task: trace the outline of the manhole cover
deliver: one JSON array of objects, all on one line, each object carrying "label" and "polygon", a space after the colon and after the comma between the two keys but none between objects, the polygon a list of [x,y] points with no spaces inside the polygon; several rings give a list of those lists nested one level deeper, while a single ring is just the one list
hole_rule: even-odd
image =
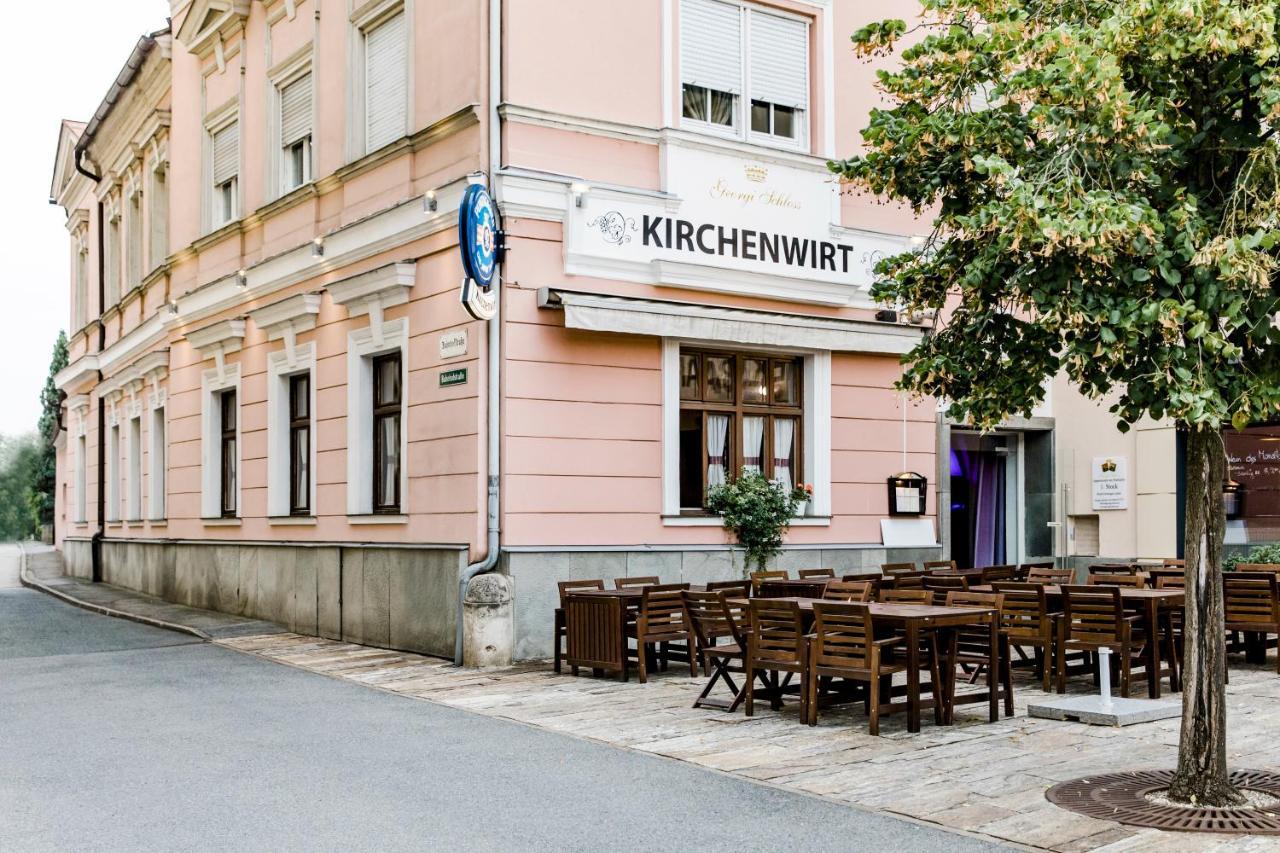
[{"label": "manhole cover", "polygon": [[[1147,795],[1168,788],[1174,771],[1158,770],[1101,775],[1064,782],[1049,789],[1045,794],[1049,801],[1067,810],[1128,825],[1175,831],[1196,831],[1225,833],[1280,834],[1280,806],[1212,808],[1164,806],[1147,799]],[[1280,797],[1280,774],[1249,770],[1230,772],[1231,782],[1238,788]]]}]

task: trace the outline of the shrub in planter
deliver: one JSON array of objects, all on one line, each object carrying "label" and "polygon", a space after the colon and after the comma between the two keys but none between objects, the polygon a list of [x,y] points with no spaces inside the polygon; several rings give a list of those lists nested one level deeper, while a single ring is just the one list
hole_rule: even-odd
[{"label": "shrub in planter", "polygon": [[1225,571],[1235,571],[1238,564],[1243,563],[1280,563],[1280,542],[1255,547],[1245,554],[1237,552],[1225,558],[1223,562]]},{"label": "shrub in planter", "polygon": [[801,485],[788,490],[779,483],[766,479],[762,474],[744,469],[735,480],[709,488],[707,496],[707,509],[722,516],[724,528],[735,536],[738,543],[746,552],[746,572],[750,572],[754,563],[757,570],[764,570],[768,559],[780,553],[783,534],[787,531],[800,503],[810,498],[810,490]]}]

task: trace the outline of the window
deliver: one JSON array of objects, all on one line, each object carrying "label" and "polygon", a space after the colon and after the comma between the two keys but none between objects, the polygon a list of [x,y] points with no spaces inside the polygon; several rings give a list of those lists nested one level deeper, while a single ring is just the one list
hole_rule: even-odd
[{"label": "window", "polygon": [[305,516],[310,514],[311,476],[310,462],[311,448],[310,405],[310,373],[303,373],[289,377],[289,451],[290,463],[289,510],[291,515]]},{"label": "window", "polygon": [[[689,125],[756,141],[798,147],[804,143],[809,84],[808,25],[803,19],[718,0],[683,0],[681,7],[680,52],[682,91],[682,116]],[[742,97],[746,93],[750,111],[745,123],[739,119]]]},{"label": "window", "polygon": [[401,383],[401,356],[399,351],[372,358],[373,378],[373,512],[378,513],[398,513],[400,509]]},{"label": "window", "polygon": [[287,193],[311,181],[312,101],[312,75],[308,72],[279,88],[281,161],[280,165],[281,193]]},{"label": "window", "polygon": [[76,242],[75,250],[73,324],[76,329],[84,326],[88,321],[88,250],[81,236]]},{"label": "window", "polygon": [[223,518],[235,517],[238,509],[237,472],[238,455],[237,450],[237,395],[234,389],[222,391],[218,395],[220,440],[219,444],[220,474],[219,478],[220,514]]},{"label": "window", "polygon": [[120,447],[120,432],[118,424],[112,423],[108,428],[108,438],[106,462],[107,466],[107,493],[106,520],[110,522],[120,521],[119,469]]},{"label": "window", "polygon": [[152,410],[150,433],[149,466],[149,519],[155,521],[166,519],[166,462],[167,450],[165,409],[161,406]]},{"label": "window", "polygon": [[679,504],[682,511],[702,509],[707,489],[736,476],[742,469],[758,472],[788,488],[802,480],[803,397],[802,393],[803,359],[799,357],[684,349],[679,353]]},{"label": "window", "polygon": [[149,251],[149,270],[153,270],[164,263],[168,254],[167,224],[168,206],[167,174],[161,163],[152,173],[151,189],[149,205],[150,228]]},{"label": "window", "polygon": [[129,200],[126,228],[127,247],[125,253],[126,287],[131,290],[141,284],[142,277],[143,228],[142,211],[142,197],[140,193],[134,193]]},{"label": "window", "polygon": [[87,519],[87,437],[82,434],[77,437],[75,464],[75,504],[73,520],[78,523],[84,523]]},{"label": "window", "polygon": [[106,231],[105,261],[105,304],[103,310],[119,302],[120,294],[120,236],[120,220],[118,214],[111,214]]},{"label": "window", "polygon": [[407,110],[408,86],[406,22],[405,13],[401,11],[363,32],[364,64],[363,104],[364,108],[364,153],[372,152],[404,136],[407,128]]},{"label": "window", "polygon": [[215,229],[237,219],[239,206],[238,193],[239,139],[238,122],[233,121],[212,133],[212,199],[211,222]]},{"label": "window", "polygon": [[141,417],[133,417],[129,419],[128,430],[128,477],[127,484],[128,490],[127,513],[127,520],[136,521],[142,519],[142,470],[141,457],[142,453],[141,430]]}]

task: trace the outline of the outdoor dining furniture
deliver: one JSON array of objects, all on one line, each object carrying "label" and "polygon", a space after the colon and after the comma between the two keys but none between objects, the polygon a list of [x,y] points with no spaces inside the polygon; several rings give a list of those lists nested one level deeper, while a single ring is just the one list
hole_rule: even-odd
[{"label": "outdoor dining furniture", "polygon": [[1013,581],[1017,575],[1017,566],[1011,565],[997,565],[981,568],[979,576],[982,583],[991,583],[999,581]]},{"label": "outdoor dining furniture", "polygon": [[[1226,630],[1233,632],[1243,632],[1245,640],[1246,660],[1252,663],[1265,663],[1267,639],[1271,634],[1280,637],[1280,601],[1277,590],[1277,577],[1273,574],[1260,574],[1244,577],[1233,577],[1234,573],[1228,573],[1224,580],[1224,612]],[[1277,655],[1277,672],[1280,672],[1280,651]]]},{"label": "outdoor dining furniture", "polygon": [[1162,562],[1163,566],[1168,567],[1185,568],[1185,559],[1179,558],[1163,558]]},{"label": "outdoor dining furniture", "polygon": [[963,575],[934,575],[922,578],[922,585],[924,589],[933,592],[939,592],[944,595],[952,590],[963,591],[969,589],[969,580]]},{"label": "outdoor dining furniture", "polygon": [[691,588],[688,583],[681,584],[651,585],[643,587],[639,613],[635,623],[627,623],[627,633],[636,640],[636,655],[639,680],[642,684],[647,682],[648,666],[651,657],[664,670],[673,654],[678,658],[688,662],[690,678],[696,675],[696,659],[695,645],[690,636],[681,593]]},{"label": "outdoor dining furniture", "polygon": [[812,568],[810,569],[802,569],[798,570],[797,575],[799,579],[808,579],[829,578],[834,579],[835,575],[834,570],[829,568]]},{"label": "outdoor dining furniture", "polygon": [[1144,572],[1147,576],[1149,586],[1153,588],[1158,588],[1158,581],[1162,578],[1170,578],[1181,580],[1185,579],[1185,569],[1180,567],[1172,567],[1163,566],[1157,567],[1144,568]]},{"label": "outdoor dining furniture", "polygon": [[1268,563],[1237,563],[1235,569],[1236,572],[1241,572],[1256,573],[1261,572],[1280,573],[1280,564]]},{"label": "outdoor dining furniture", "polygon": [[1137,617],[1126,615],[1119,586],[1089,586],[1069,585],[1062,587],[1064,611],[1059,623],[1056,654],[1057,693],[1065,693],[1068,670],[1066,656],[1070,651],[1083,651],[1095,656],[1101,648],[1109,648],[1114,654],[1119,673],[1121,698],[1128,698],[1131,690],[1131,675],[1133,667],[1148,664],[1143,652],[1149,642],[1153,642]]},{"label": "outdoor dining furniture", "polygon": [[1181,589],[1185,589],[1185,576],[1180,570],[1177,575],[1159,575],[1154,578],[1155,582],[1154,588],[1159,589],[1168,589],[1172,588]]},{"label": "outdoor dining furniture", "polygon": [[822,597],[826,600],[832,600],[863,603],[871,601],[875,590],[874,584],[869,581],[832,581],[827,584]]},{"label": "outdoor dining furniture", "polygon": [[730,581],[722,581],[710,582],[705,585],[708,592],[725,592],[728,597],[740,597],[745,598],[750,596],[751,584],[749,580],[734,580]]},{"label": "outdoor dining furniture", "polygon": [[881,571],[884,576],[891,577],[903,574],[915,574],[920,572],[919,567],[913,562],[898,562],[896,563],[887,563],[881,565]]},{"label": "outdoor dining furniture", "polygon": [[939,560],[935,561],[927,561],[922,564],[925,571],[946,570],[953,572],[957,570],[957,565],[955,560]]},{"label": "outdoor dining furniture", "polygon": [[[1000,612],[1000,631],[1009,644],[1010,651],[1016,651],[1022,660],[1033,664],[1041,681],[1043,690],[1049,693],[1054,657],[1053,649],[1054,639],[1053,616],[1049,609],[1044,586],[1039,584],[1011,582],[998,582],[991,585],[993,591],[1003,595]],[[1028,659],[1024,647],[1032,648],[1032,656]]]},{"label": "outdoor dining furniture", "polygon": [[[554,611],[554,632],[553,651],[554,661],[553,668],[556,673],[561,672],[563,651],[567,631],[565,620],[565,605],[567,595],[572,592],[582,590],[604,590],[604,580],[595,579],[593,580],[578,580],[562,581],[557,584],[559,605]],[[577,675],[577,667],[573,667],[573,674]]]},{"label": "outdoor dining furniture", "polygon": [[902,572],[892,575],[886,575],[881,584],[882,588],[901,589],[923,589],[923,579],[929,576],[929,572],[921,571],[912,572]]},{"label": "outdoor dining furniture", "polygon": [[1137,568],[1134,564],[1110,562],[1112,563],[1099,563],[1091,564],[1087,570],[1087,574],[1091,575],[1096,574],[1106,574],[1110,575],[1121,574],[1133,574],[1137,572]]},{"label": "outdoor dining furniture", "polygon": [[924,589],[895,589],[881,589],[876,597],[878,601],[884,603],[932,605],[934,597],[932,592]]},{"label": "outdoor dining furniture", "polygon": [[[949,649],[944,651],[943,657],[948,661],[948,670],[945,676],[948,692],[947,713],[952,715],[955,705],[985,701],[986,697],[979,694],[967,694],[958,698],[954,692],[955,667],[973,667],[970,683],[974,682],[990,663],[991,632],[983,625],[963,625],[951,633]],[[1002,698],[1006,717],[1013,716],[1014,711],[1009,638],[998,630],[996,638],[999,647],[997,651],[998,671],[994,683]],[[1002,614],[1003,598],[1002,593],[978,593],[963,591],[949,591],[946,596],[946,607],[967,607],[990,608],[997,614]]]},{"label": "outdoor dining furniture", "polygon": [[[800,722],[808,722],[808,705],[807,676],[809,643],[799,605],[796,599],[778,599],[754,598],[750,600],[751,625],[748,636],[746,661],[745,714],[749,717],[754,715],[755,681],[758,673],[765,673],[770,686],[769,698],[772,710],[781,709],[783,692],[793,676],[799,675]],[[780,683],[778,675],[786,672],[786,681]]]},{"label": "outdoor dining furniture", "polygon": [[778,570],[760,571],[750,572],[749,578],[752,586],[753,594],[759,594],[760,588],[762,583],[767,580],[784,580],[789,578],[787,572]]},{"label": "outdoor dining furniture", "polygon": [[841,576],[840,580],[845,581],[869,581],[876,585],[883,579],[884,575],[879,571],[867,571],[863,572],[849,573]]},{"label": "outdoor dining furniture", "polygon": [[1092,573],[1088,575],[1086,583],[1091,586],[1119,586],[1135,588],[1144,588],[1146,585],[1144,576],[1140,574],[1114,574]]},{"label": "outdoor dining furniture", "polygon": [[1052,567],[1031,566],[1025,578],[1026,582],[1053,585],[1065,583],[1071,583],[1074,579],[1074,571],[1070,569],[1060,569]]},{"label": "outdoor dining furniture", "polygon": [[763,598],[796,597],[813,598],[821,598],[826,586],[831,581],[821,580],[805,580],[785,578],[784,579],[762,580],[757,588],[756,595]]},{"label": "outdoor dining furniture", "polygon": [[[837,678],[865,683],[864,708],[869,718],[869,734],[878,737],[880,714],[886,710],[892,710],[892,675],[906,670],[905,655],[895,659],[893,652],[900,649],[905,641],[902,637],[876,638],[873,619],[868,605],[853,603],[816,602],[811,606],[814,618],[807,679],[808,725],[817,725],[820,692],[824,681]],[[937,691],[936,681],[930,688]],[[941,697],[934,697],[937,704]]]},{"label": "outdoor dining furniture", "polygon": [[656,576],[637,576],[638,577],[615,578],[614,583],[615,589],[620,589],[649,586],[659,584],[661,579]]},{"label": "outdoor dining furniture", "polygon": [[[745,673],[744,665],[747,640],[744,626],[750,623],[742,604],[733,604],[726,593],[722,592],[684,590],[682,599],[694,637],[697,655],[709,679],[693,704],[694,708],[709,707],[735,712],[745,697],[743,686],[736,683],[732,675]],[[723,683],[733,695],[731,699],[709,696],[718,683]]]}]

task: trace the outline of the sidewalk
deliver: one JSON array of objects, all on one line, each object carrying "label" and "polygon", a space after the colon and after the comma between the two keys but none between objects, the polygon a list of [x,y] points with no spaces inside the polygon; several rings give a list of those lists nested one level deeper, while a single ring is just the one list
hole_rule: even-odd
[{"label": "sidewalk", "polygon": [[[209,634],[218,645],[327,676],[410,697],[628,749],[655,754],[855,807],[910,818],[986,839],[1064,853],[1091,851],[1259,851],[1280,849],[1276,838],[1174,833],[1132,828],[1060,810],[1045,799],[1044,791],[1057,782],[1096,773],[1172,767],[1176,759],[1178,719],[1116,729],[1028,718],[1025,704],[1045,696],[1026,670],[1015,675],[1016,716],[991,723],[985,721],[985,705],[961,706],[953,727],[934,727],[928,719],[919,734],[907,734],[903,714],[882,720],[882,737],[869,737],[864,716],[839,707],[824,714],[817,728],[798,725],[794,702],[775,713],[758,703],[754,718],[690,707],[704,679],[691,679],[674,668],[644,684],[554,674],[545,662],[487,671],[459,669],[437,659],[288,633],[275,626],[169,604],[111,587],[48,577],[42,582],[61,593],[90,596],[137,614],[158,614]],[[1229,761],[1233,767],[1267,769],[1280,767],[1280,680],[1270,665],[1249,668],[1234,660],[1228,693]]]}]

